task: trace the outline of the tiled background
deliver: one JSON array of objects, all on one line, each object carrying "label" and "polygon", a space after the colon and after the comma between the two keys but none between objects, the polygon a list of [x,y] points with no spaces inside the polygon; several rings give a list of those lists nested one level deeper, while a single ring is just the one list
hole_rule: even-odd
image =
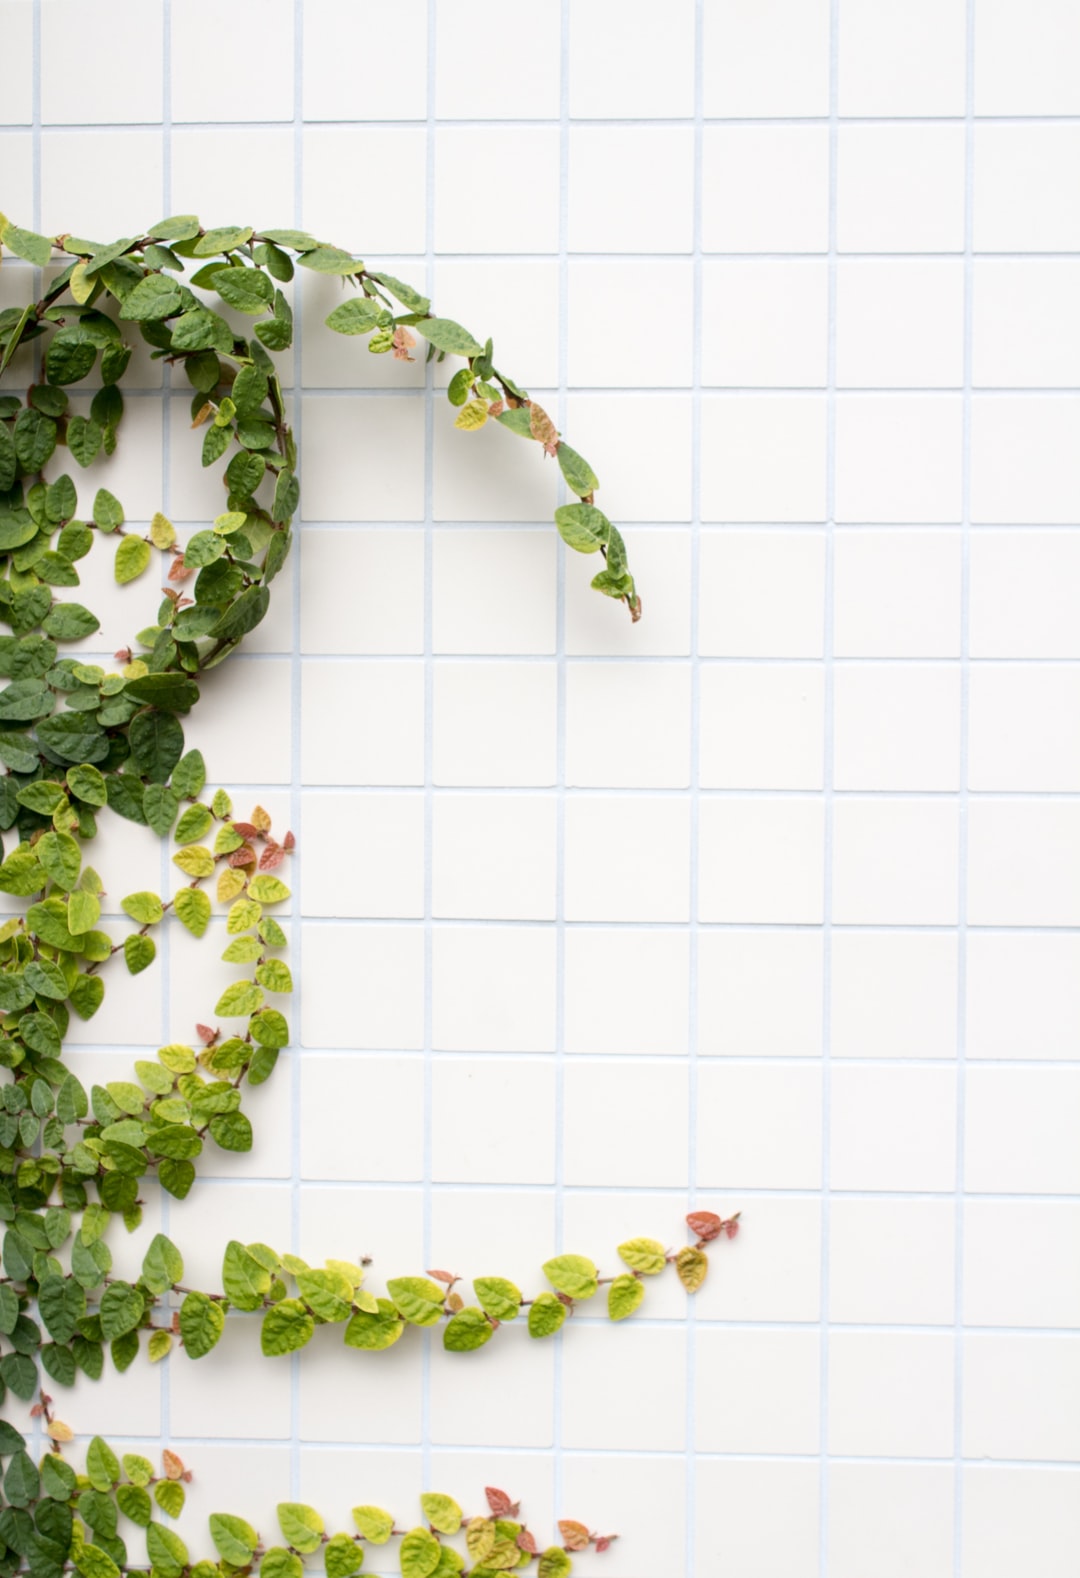
[{"label": "tiled background", "polygon": [[[280,1495],[312,1497],[341,1519],[356,1500],[389,1498],[408,1516],[421,1481],[475,1504],[485,1481],[510,1486],[543,1524],[556,1509],[623,1532],[615,1551],[582,1573],[705,1578],[1072,1578],[1080,1529],[1080,729],[1080,8],[1067,0],[425,0],[233,0],[212,10],[191,0],[1,0],[3,209],[36,228],[127,234],[163,213],[197,209],[205,222],[301,223],[431,288],[442,310],[495,337],[501,360],[541,395],[601,475],[603,504],[624,526],[646,605],[639,627],[586,588],[593,564],[562,553],[549,522],[557,471],[503,432],[460,435],[418,368],[386,365],[320,327],[337,287],[305,279],[293,365],[306,490],[295,578],[249,651],[213,682],[193,730],[217,777],[296,826],[297,1049],[255,1104],[258,1149],[166,1212],[194,1279],[213,1281],[226,1236],[258,1237],[314,1255],[372,1253],[379,1276],[438,1264],[525,1280],[557,1244],[603,1258],[632,1231],[674,1240],[689,1203],[744,1211],[745,1228],[689,1311],[676,1289],[654,1290],[646,1316],[615,1330],[576,1320],[564,1343],[532,1348],[516,1328],[467,1361],[411,1341],[377,1360],[318,1341],[295,1365],[262,1363],[246,1328],[204,1365],[135,1371],[63,1403],[77,1429],[172,1441],[195,1468],[194,1511],[229,1505],[264,1523]],[[159,364],[144,360],[115,476],[129,513],[202,524],[221,495],[197,470],[181,389],[163,421]],[[127,1068],[133,1044],[189,1034],[217,991],[213,948],[173,935],[161,969],[126,985],[87,1034],[86,1067]],[[114,893],[154,878],[158,851],[130,852],[130,829],[107,833],[99,862]],[[140,624],[139,591],[114,592],[106,563],[91,571],[112,647]],[[26,279],[6,263],[3,300]]]}]

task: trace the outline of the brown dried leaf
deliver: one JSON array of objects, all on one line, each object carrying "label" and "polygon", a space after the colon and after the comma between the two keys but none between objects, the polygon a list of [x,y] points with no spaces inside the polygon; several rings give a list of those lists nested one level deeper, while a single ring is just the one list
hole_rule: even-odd
[{"label": "brown dried leaf", "polygon": [[214,408],[210,402],[205,402],[194,418],[191,424],[191,429],[196,429],[205,423],[213,414]]},{"label": "brown dried leaf", "polygon": [[707,1211],[696,1211],[688,1214],[686,1218],[687,1225],[697,1238],[702,1241],[710,1241],[718,1237],[724,1225],[720,1216],[715,1213]]},{"label": "brown dried leaf", "polygon": [[494,419],[499,417],[506,408],[506,402],[501,398],[492,402],[489,407],[489,417]]},{"label": "brown dried leaf", "polygon": [[563,1540],[564,1548],[569,1551],[578,1551],[586,1549],[590,1542],[590,1532],[583,1524],[574,1520],[559,1520],[558,1526]]}]

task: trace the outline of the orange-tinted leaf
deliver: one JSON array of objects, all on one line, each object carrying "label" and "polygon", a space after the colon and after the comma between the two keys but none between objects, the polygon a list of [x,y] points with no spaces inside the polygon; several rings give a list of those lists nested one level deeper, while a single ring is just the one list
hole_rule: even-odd
[{"label": "orange-tinted leaf", "polygon": [[393,355],[395,359],[411,362],[416,359],[409,354],[410,349],[416,345],[416,338],[403,326],[398,326],[394,333],[393,340]]},{"label": "orange-tinted leaf", "polygon": [[162,1454],[165,1477],[172,1480],[180,1480],[186,1471],[183,1462],[178,1455],[166,1448]]},{"label": "orange-tinted leaf", "polygon": [[262,806],[257,805],[252,812],[251,822],[259,832],[269,832],[272,824],[271,818]]},{"label": "orange-tinted leaf", "polygon": [[687,1214],[686,1221],[688,1226],[698,1239],[704,1241],[709,1241],[716,1238],[720,1233],[724,1225],[720,1216],[712,1212],[704,1211],[698,1211]]},{"label": "orange-tinted leaf", "polygon": [[460,1279],[453,1274],[441,1269],[429,1269],[426,1274],[436,1281],[441,1282],[449,1286]]},{"label": "orange-tinted leaf", "polygon": [[530,427],[533,437],[542,444],[547,454],[554,456],[558,446],[559,435],[552,420],[543,408],[534,401],[530,403]]},{"label": "orange-tinted leaf", "polygon": [[563,1541],[564,1548],[569,1551],[578,1551],[586,1549],[590,1542],[590,1535],[588,1529],[582,1524],[574,1520],[560,1520],[558,1525]]}]

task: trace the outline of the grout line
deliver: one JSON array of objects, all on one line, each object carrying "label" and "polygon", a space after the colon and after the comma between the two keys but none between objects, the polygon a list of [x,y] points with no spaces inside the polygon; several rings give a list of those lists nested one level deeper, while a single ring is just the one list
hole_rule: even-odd
[{"label": "grout line", "polygon": [[[554,1226],[556,1253],[564,1252],[566,1085],[565,1052],[566,963],[566,748],[567,728],[566,605],[567,549],[560,539],[556,547],[556,629],[555,640],[556,711],[555,948]],[[559,15],[560,84],[558,262],[558,386],[556,421],[561,432],[566,428],[569,380],[569,272],[568,261],[569,215],[569,125],[571,0],[560,0]],[[565,1373],[563,1332],[556,1334],[553,1358],[553,1497],[555,1517],[563,1516],[566,1505],[565,1463],[563,1454]],[[567,490],[560,477],[557,495],[560,504],[566,498]]]},{"label": "grout line", "polygon": [[[424,557],[423,586],[424,698],[424,859],[423,894],[424,913],[423,1018],[423,1250],[425,1267],[433,1266],[432,1225],[433,1138],[434,1134],[433,995],[434,936],[433,911],[434,818],[434,531],[434,362],[426,363],[424,397]],[[435,109],[438,0],[427,0],[427,100],[425,184],[426,243],[425,292],[433,295],[437,139],[435,133]],[[431,1489],[432,1458],[431,1435],[433,1339],[431,1332],[422,1333],[421,1427],[422,1431],[422,1487]],[[427,343],[418,338],[418,355]]]},{"label": "grout line", "polygon": [[[700,970],[699,898],[701,741],[700,588],[701,552],[702,430],[701,403],[703,351],[703,268],[704,112],[705,0],[694,0],[694,91],[695,113],[693,192],[693,300],[691,452],[690,679],[690,762],[688,994],[687,1041],[688,1060],[687,1103],[687,1202],[691,1210],[697,1206],[699,1165],[697,1135],[700,1078],[698,1061],[700,1028],[698,1010]],[[685,1426],[686,1521],[685,1538],[687,1578],[694,1578],[698,1566],[697,1543],[698,1503],[697,1462],[697,1299],[689,1297],[686,1302],[686,1403]]]},{"label": "grout line", "polygon": [[822,1096],[820,1317],[819,1578],[827,1578],[829,1567],[829,1523],[831,1499],[829,1444],[830,1418],[830,1275],[831,1221],[832,973],[834,901],[833,869],[835,858],[835,673],[833,662],[835,643],[835,539],[837,448],[837,290],[838,120],[840,0],[829,0],[828,305],[826,428],[826,513],[823,632],[824,688],[824,853],[822,925],[823,943]]},{"label": "grout line", "polygon": [[[701,116],[701,124],[708,129],[775,127],[784,128],[816,127],[826,131],[832,126],[899,127],[936,126],[964,128],[969,117],[962,113],[956,115],[828,116]],[[563,123],[563,117],[484,118],[443,116],[361,120],[309,119],[302,123],[305,130],[355,129],[414,132],[429,125],[452,130],[485,130],[494,133],[507,129],[544,128],[557,132]],[[693,133],[695,116],[668,116],[610,117],[567,115],[564,123],[577,129],[680,129]],[[206,120],[176,122],[176,130],[181,136],[213,130],[224,133],[254,130],[284,131],[293,123],[293,116],[283,120]],[[1080,126],[1080,114],[971,114],[970,120],[973,126]],[[85,123],[60,121],[47,123],[47,131],[59,134],[96,134],[159,129],[158,123],[131,121]],[[26,132],[25,124],[0,122],[0,131]]]},{"label": "grout line", "polygon": [[[172,174],[171,145],[171,22],[172,0],[163,0],[162,17],[162,210],[165,215],[171,214]],[[171,519],[171,461],[172,441],[171,422],[173,371],[169,364],[163,364],[161,411],[162,452],[161,459],[161,488],[162,512]],[[160,927],[161,973],[161,1046],[171,1042],[171,994],[173,970],[173,925],[167,924]],[[171,1364],[162,1364],[160,1382],[161,1432],[163,1441],[170,1441],[172,1420]],[[170,857],[170,839],[160,840],[159,853],[162,895],[169,893],[174,874]],[[167,1191],[159,1187],[162,1233],[171,1237],[172,1200]],[[163,552],[156,555],[159,565],[167,558]]]},{"label": "grout line", "polygon": [[[294,987],[290,1010],[291,1037],[288,1051],[291,1145],[290,1220],[292,1247],[296,1253],[302,1238],[302,1113],[303,1093],[300,1050],[302,1045],[303,1001],[303,927],[296,925],[290,928],[290,950]],[[303,511],[302,500],[295,518],[291,551],[292,643],[290,654],[290,818],[293,829],[300,826],[302,810],[302,666],[298,644],[301,629],[302,533],[297,529]],[[304,41],[303,0],[293,0],[292,23],[294,54],[293,93],[293,148],[294,160],[292,202],[296,226],[302,225],[304,156],[303,139],[303,63]],[[299,1352],[290,1357],[290,1492],[297,1499],[301,1493],[302,1366]],[[304,283],[298,276],[295,290],[293,359],[295,384],[302,387],[303,373],[302,313]],[[303,869],[304,854],[301,839],[291,864],[290,880],[297,912],[302,911]],[[302,401],[295,400],[290,415],[302,471]]]},{"label": "grout line", "polygon": [[954,1318],[954,1554],[954,1578],[962,1578],[964,1563],[964,1475],[963,1464],[965,1348],[964,1258],[965,1254],[965,1181],[967,1084],[968,890],[970,841],[968,788],[970,776],[971,717],[970,629],[972,461],[974,272],[973,253],[975,158],[974,111],[975,79],[975,0],[966,0],[965,81],[964,288],[963,315],[962,508],[960,669],[959,774],[959,862],[957,904],[957,1036]]}]

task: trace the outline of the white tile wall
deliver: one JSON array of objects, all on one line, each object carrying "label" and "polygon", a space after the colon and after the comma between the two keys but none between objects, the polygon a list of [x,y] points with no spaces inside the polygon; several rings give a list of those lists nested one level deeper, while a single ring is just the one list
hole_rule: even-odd
[{"label": "white tile wall", "polygon": [[[304,279],[293,373],[305,468],[302,539],[274,621],[214,687],[196,726],[212,769],[298,827],[295,1051],[256,1103],[257,1151],[167,1210],[169,1229],[208,1280],[226,1227],[316,1255],[372,1253],[375,1280],[433,1262],[528,1278],[557,1244],[604,1258],[631,1231],[673,1238],[690,1202],[745,1215],[694,1305],[669,1287],[627,1328],[581,1322],[552,1348],[513,1342],[460,1362],[412,1342],[374,1362],[319,1342],[293,1368],[264,1366],[243,1330],[199,1371],[131,1372],[64,1405],[76,1427],[171,1439],[195,1467],[193,1514],[222,1503],[265,1521],[279,1495],[320,1500],[339,1521],[354,1500],[388,1498],[408,1516],[421,1481],[474,1501],[486,1481],[521,1491],[538,1517],[579,1515],[623,1537],[583,1578],[950,1578],[1072,1578],[1080,1529],[1080,1259],[1076,1251],[1080,1098],[1080,465],[1076,437],[1080,320],[1080,12],[1063,0],[534,0],[524,9],[493,0],[235,0],[211,14],[191,0],[117,0],[105,15],[68,0],[0,0],[0,207],[35,227],[126,233],[169,211],[312,226],[434,289],[443,309],[488,333],[596,466],[641,580],[646,616],[637,628],[586,588],[590,565],[563,553],[549,524],[557,471],[499,432],[460,435],[416,367],[378,362],[321,329],[334,287]],[[162,419],[157,364],[143,360],[116,486],[133,514],[164,508],[195,525],[217,498],[186,455],[186,396]],[[212,950],[175,942],[114,1014],[79,1034],[88,1060],[180,1033],[213,984]],[[120,643],[134,598],[91,570]],[[239,738],[229,720],[244,703],[261,721]],[[15,299],[20,269],[5,264],[0,300]]]}]

